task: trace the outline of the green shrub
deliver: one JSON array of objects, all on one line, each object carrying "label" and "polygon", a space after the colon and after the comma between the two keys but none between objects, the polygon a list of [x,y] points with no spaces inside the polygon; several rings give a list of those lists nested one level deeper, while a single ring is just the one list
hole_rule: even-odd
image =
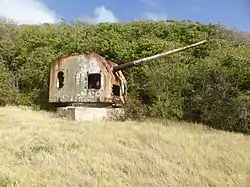
[{"label": "green shrub", "polygon": [[11,72],[9,72],[0,59],[0,106],[3,106],[7,104],[12,102],[13,100],[12,83],[12,76]]},{"label": "green shrub", "polygon": [[227,117],[223,118],[225,119],[221,125],[222,129],[233,131],[243,132],[246,133],[250,133],[250,94],[248,93],[244,94],[241,94],[237,97],[232,99],[232,100],[229,106],[227,113],[223,114]]}]

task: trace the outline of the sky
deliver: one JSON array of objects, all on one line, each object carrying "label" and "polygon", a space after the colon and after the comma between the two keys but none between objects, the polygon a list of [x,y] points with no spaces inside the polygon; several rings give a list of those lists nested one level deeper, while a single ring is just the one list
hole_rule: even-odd
[{"label": "sky", "polygon": [[67,20],[79,19],[93,23],[110,22],[119,22],[141,20],[165,20],[169,19],[198,21],[205,23],[218,23],[230,28],[234,28],[243,31],[250,32],[250,0],[128,0],[124,1],[112,0],[0,0],[0,15],[14,20],[20,24],[30,24],[55,23],[62,19]]}]

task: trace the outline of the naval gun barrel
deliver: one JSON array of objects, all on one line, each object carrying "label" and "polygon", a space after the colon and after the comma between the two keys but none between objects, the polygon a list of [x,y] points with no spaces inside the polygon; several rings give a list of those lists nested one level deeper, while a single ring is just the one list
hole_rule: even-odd
[{"label": "naval gun barrel", "polygon": [[118,70],[122,70],[135,66],[139,66],[152,60],[153,60],[170,55],[178,52],[183,51],[190,48],[195,47],[199,45],[203,44],[207,42],[207,40],[205,40],[189,45],[175,49],[162,53],[147,57],[131,62],[126,63],[113,67],[113,72],[120,71]]}]

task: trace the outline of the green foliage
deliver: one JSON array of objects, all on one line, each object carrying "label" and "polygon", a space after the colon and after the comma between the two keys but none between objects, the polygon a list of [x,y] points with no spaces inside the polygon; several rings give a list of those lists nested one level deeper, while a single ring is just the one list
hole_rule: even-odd
[{"label": "green foliage", "polygon": [[3,106],[7,104],[7,103],[11,103],[13,97],[12,88],[12,79],[11,72],[8,71],[6,67],[5,67],[3,62],[0,57],[0,60],[0,92],[0,106]]},{"label": "green foliage", "polygon": [[[1,18],[0,23],[0,100],[0,104],[12,103],[33,106],[39,108],[48,109],[48,84],[50,63],[57,57],[77,52],[95,52],[109,59],[122,62],[127,62],[196,42],[208,38],[209,43],[150,63],[146,66],[135,67],[124,71],[128,81],[128,90],[129,94],[127,104],[128,114],[137,119],[143,119],[147,117],[166,119],[188,120],[202,122],[216,128],[233,131],[239,131],[249,133],[250,129],[249,123],[249,110],[250,68],[250,54],[249,35],[229,30],[218,25],[205,25],[184,21],[169,20],[168,22],[140,21],[129,23],[105,23],[93,25],[78,21],[67,23],[36,25],[26,25],[18,26]],[[19,81],[20,93],[12,92],[12,74],[17,74],[21,77]],[[141,99],[147,97],[147,104],[142,104]]]}]

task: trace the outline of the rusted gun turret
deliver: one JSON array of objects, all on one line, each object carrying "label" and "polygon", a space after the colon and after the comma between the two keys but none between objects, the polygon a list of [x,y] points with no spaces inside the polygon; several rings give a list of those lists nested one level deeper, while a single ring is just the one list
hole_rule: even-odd
[{"label": "rusted gun turret", "polygon": [[131,62],[123,64],[113,67],[113,72],[116,72],[120,70],[124,70],[131,67],[135,66],[139,66],[156,59],[168,56],[178,52],[183,51],[190,48],[195,47],[199,45],[203,44],[207,42],[207,40],[205,40],[189,45],[175,49],[162,53],[151,56],[144,58]]},{"label": "rusted gun turret", "polygon": [[49,98],[49,102],[57,107],[58,111],[62,111],[66,116],[66,114],[77,120],[92,118],[91,115],[99,118],[106,118],[108,114],[106,112],[117,107],[121,107],[125,102],[127,91],[127,83],[126,79],[121,71],[134,66],[138,66],[153,60],[167,56],[205,43],[206,40],[194,44],[179,48],[131,62],[119,65],[112,61],[108,60],[96,53],[87,53],[73,54],[63,57],[57,59],[51,63]]}]

